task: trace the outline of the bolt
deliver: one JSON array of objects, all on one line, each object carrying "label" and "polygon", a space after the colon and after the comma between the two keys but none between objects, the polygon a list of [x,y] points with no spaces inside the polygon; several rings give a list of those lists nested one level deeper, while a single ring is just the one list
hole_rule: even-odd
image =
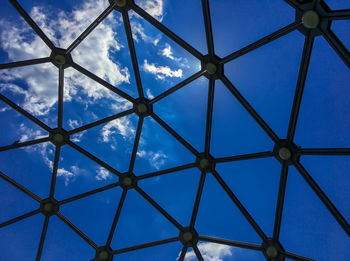
[{"label": "bolt", "polygon": [[319,25],[320,19],[318,13],[312,10],[309,10],[304,13],[302,17],[302,22],[305,27],[309,29],[314,29]]},{"label": "bolt", "polygon": [[280,158],[283,160],[289,160],[291,157],[291,152],[288,148],[284,147],[280,148],[278,153]]}]

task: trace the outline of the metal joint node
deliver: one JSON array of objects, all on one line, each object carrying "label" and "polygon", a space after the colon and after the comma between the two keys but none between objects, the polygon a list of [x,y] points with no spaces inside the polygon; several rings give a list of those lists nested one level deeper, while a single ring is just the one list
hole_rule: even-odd
[{"label": "metal joint node", "polygon": [[60,129],[56,128],[51,132],[49,136],[52,143],[57,146],[61,146],[65,144],[69,141],[69,136],[68,132],[63,129]]},{"label": "metal joint node", "polygon": [[135,113],[141,116],[145,117],[150,115],[153,111],[153,107],[149,100],[145,98],[138,98],[134,103],[134,107]]},{"label": "metal joint node", "polygon": [[64,70],[65,69],[71,66],[73,62],[73,60],[71,54],[66,54],[66,49],[56,48],[51,53],[50,57],[51,61],[56,67],[58,67],[62,66]]},{"label": "metal joint node", "polygon": [[202,171],[209,172],[213,171],[215,168],[215,161],[214,157],[210,154],[209,153],[205,153],[203,152],[198,155],[196,159],[196,164],[198,168]]},{"label": "metal joint node", "polygon": [[95,261],[112,261],[113,259],[113,253],[111,248],[109,247],[111,246],[104,246],[97,248],[96,252]]},{"label": "metal joint node", "polygon": [[131,9],[133,2],[133,0],[109,0],[109,3],[112,5],[114,5],[114,9],[120,12],[127,11]]},{"label": "metal joint node", "polygon": [[40,206],[41,213],[45,215],[45,216],[49,216],[54,215],[58,212],[59,208],[59,206],[58,201],[53,198],[48,198],[41,201]]},{"label": "metal joint node", "polygon": [[198,234],[194,228],[192,229],[189,227],[185,227],[180,233],[179,238],[183,245],[189,247],[191,247],[197,244],[198,243],[198,239],[199,235]]},{"label": "metal joint node", "polygon": [[263,253],[267,260],[274,261],[283,261],[286,259],[280,254],[284,252],[284,249],[280,243],[278,242],[274,244],[272,238],[268,238],[262,245]]},{"label": "metal joint node", "polygon": [[205,55],[207,56],[204,56],[201,62],[201,69],[205,71],[205,73],[204,75],[209,79],[218,79],[222,76],[224,71],[224,67],[222,63],[220,63],[221,59],[215,55],[213,57],[209,57],[209,55]]},{"label": "metal joint node", "polygon": [[295,18],[296,22],[300,23],[302,25],[297,29],[305,35],[309,35],[310,33],[314,36],[320,35],[324,31],[329,29],[331,25],[331,21],[323,18],[327,16],[327,14],[332,10],[328,6],[324,1],[312,1],[300,5],[300,10],[297,8]]},{"label": "metal joint node", "polygon": [[297,151],[301,148],[294,144],[295,143],[288,144],[287,140],[280,140],[280,142],[276,144],[275,145],[274,150],[273,148],[274,155],[278,161],[280,161],[283,165],[283,163],[287,163],[289,165],[293,164],[293,162],[298,162],[300,158],[300,155],[297,154]]},{"label": "metal joint node", "polygon": [[120,185],[123,189],[131,189],[136,187],[137,185],[137,178],[135,174],[133,173],[124,173],[119,177],[119,181]]}]

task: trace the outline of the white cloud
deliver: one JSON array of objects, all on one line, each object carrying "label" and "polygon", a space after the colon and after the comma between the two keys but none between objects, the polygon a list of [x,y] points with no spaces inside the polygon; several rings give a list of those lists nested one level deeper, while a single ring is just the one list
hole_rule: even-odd
[{"label": "white cloud", "polygon": [[154,95],[152,94],[150,89],[148,87],[146,90],[146,94],[149,99],[153,99],[154,97]]},{"label": "white cloud", "polygon": [[182,69],[174,70],[167,66],[158,66],[153,63],[148,63],[148,61],[146,60],[144,60],[143,69],[147,72],[154,74],[155,74],[157,79],[165,79],[165,77],[174,77],[181,78],[183,73]]},{"label": "white cloud", "polygon": [[131,26],[132,30],[133,38],[136,42],[139,42],[141,38],[144,42],[148,43],[152,43],[156,47],[161,38],[161,35],[157,35],[155,38],[148,35],[144,32],[144,27],[138,22],[134,20],[131,21]]},{"label": "white cloud", "polygon": [[[46,115],[53,111],[53,107],[57,102],[58,69],[49,63],[40,65],[23,67],[0,71],[0,75],[3,82],[0,87],[2,91],[7,90],[24,97],[22,106],[27,110],[35,115]],[[116,32],[112,29],[119,24],[112,14],[95,29],[73,52],[73,57],[75,61],[116,86],[124,82],[129,83],[130,74],[127,67],[122,67],[119,63],[112,60],[110,53],[119,51],[123,46],[116,40]],[[59,46],[68,46],[108,5],[107,1],[96,1],[90,0],[70,12],[59,11],[54,20],[46,14],[47,10],[37,6],[32,8],[30,13],[33,18],[54,43]],[[32,30],[22,22],[18,24],[12,24],[4,20],[0,20],[1,33],[0,38],[0,46],[7,53],[9,60],[23,60],[48,56],[50,51],[37,35],[32,34]],[[111,95],[107,89],[99,87],[98,84],[72,69],[65,70],[65,100],[69,101],[80,96],[79,89],[90,98],[97,100],[103,97],[113,99],[124,107],[123,100],[119,96]],[[24,82],[20,85],[16,85],[11,82],[15,80]]]},{"label": "white cloud", "polygon": [[[209,243],[200,243],[198,244],[198,248],[200,251],[204,260],[205,261],[221,261],[225,260],[222,258],[232,256],[232,249],[230,246],[212,243],[208,242]],[[190,250],[186,255],[184,260],[187,261],[197,260],[197,258],[193,250]],[[179,259],[180,254],[180,252],[178,257]]]},{"label": "white cloud", "polygon": [[156,152],[152,151],[140,150],[137,152],[137,156],[148,160],[150,165],[154,167],[158,170],[158,169],[165,164],[165,160],[168,158],[166,154],[163,153],[165,152],[159,151]]},{"label": "white cloud", "polygon": [[101,133],[102,137],[102,141],[106,143],[111,141],[111,136],[112,136],[117,133],[117,134],[121,135],[124,139],[130,138],[135,132],[135,130],[131,122],[127,118],[123,117],[124,118],[119,118],[108,123],[102,128]]},{"label": "white cloud", "polygon": [[152,16],[157,19],[157,20],[162,21],[163,17],[164,7],[163,0],[137,0],[136,3],[147,12]]},{"label": "white cloud", "polygon": [[111,173],[102,167],[99,167],[98,171],[97,169],[96,172],[97,173],[96,178],[98,180],[105,180],[111,178]]}]

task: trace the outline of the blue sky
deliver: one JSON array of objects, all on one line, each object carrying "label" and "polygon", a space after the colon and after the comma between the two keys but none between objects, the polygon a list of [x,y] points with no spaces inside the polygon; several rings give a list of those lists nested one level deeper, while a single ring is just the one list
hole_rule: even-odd
[{"label": "blue sky", "polygon": [[[296,30],[224,65],[225,75],[281,139],[286,137],[305,36]],[[315,39],[294,141],[301,148],[350,148],[349,69],[322,36]],[[350,260],[350,239],[293,165],[289,169],[280,236],[280,242],[286,251],[317,260]],[[247,1],[211,0],[210,5],[216,55],[222,58],[295,21],[294,9],[283,1]],[[134,12],[129,10],[130,21],[145,98],[152,99],[201,70],[200,61]],[[113,11],[72,53],[73,61],[134,98],[139,98],[122,17],[117,11]],[[281,163],[273,157],[221,163],[216,164],[216,170],[269,238],[272,237],[281,168]],[[274,143],[231,93],[221,81],[217,80],[215,84],[210,155],[216,158],[273,150]],[[0,70],[0,93],[52,128],[57,128],[58,68],[51,63]],[[133,104],[71,67],[65,70],[64,85],[63,128],[68,131],[133,108]],[[108,1],[38,1],[18,1],[57,47],[66,48],[108,7]],[[152,110],[199,152],[205,151],[205,131],[209,81],[204,75],[155,103]],[[197,232],[202,235],[259,245],[263,242],[211,173],[207,173],[195,227]],[[131,189],[127,194],[110,247],[114,250],[178,236],[179,230],[135,190]],[[70,137],[72,141],[121,173],[127,172],[139,121],[138,114],[131,114],[74,134]],[[0,152],[0,171],[42,198],[48,198],[56,146],[49,141],[40,144]],[[195,162],[196,157],[151,117],[145,116],[133,171],[138,176]],[[198,168],[193,167],[168,174],[139,180],[138,186],[143,190],[183,226],[189,225],[201,172]],[[54,198],[59,201],[117,182],[119,178],[67,144],[61,147]],[[100,247],[105,244],[123,190],[118,186],[60,206],[60,212]],[[207,48],[201,1],[135,0],[147,12],[203,54],[207,54]],[[0,64],[50,56],[50,50],[24,21],[8,1],[2,1],[0,13]],[[299,160],[349,223],[350,217],[350,177],[348,173],[350,162],[348,156],[303,156]],[[0,260],[35,260],[45,216],[40,213],[0,229]],[[42,260],[93,260],[96,251],[56,216],[51,216],[42,253]],[[1,146],[47,137],[49,133],[0,100]],[[0,223],[37,209],[39,203],[0,178]],[[200,241],[198,247],[206,261],[266,260],[261,252]],[[116,255],[114,260],[178,260],[182,247],[181,241]],[[348,49],[350,48],[350,20],[333,21],[332,29]],[[330,0],[326,3],[333,9],[350,8],[347,0]],[[198,260],[190,247],[184,260]]]}]

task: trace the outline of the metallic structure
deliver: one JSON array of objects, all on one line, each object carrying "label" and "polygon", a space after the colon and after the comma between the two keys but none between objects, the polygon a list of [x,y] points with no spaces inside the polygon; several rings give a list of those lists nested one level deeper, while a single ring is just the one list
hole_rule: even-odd
[{"label": "metallic structure", "polygon": [[[95,261],[119,259],[117,254],[176,241],[182,242],[183,247],[179,260],[183,261],[188,248],[193,248],[198,260],[204,260],[197,246],[198,240],[261,251],[268,260],[278,261],[287,259],[309,261],[313,257],[304,257],[290,252],[281,245],[279,238],[289,165],[293,165],[323,203],[348,236],[350,236],[350,225],[299,161],[300,155],[350,155],[350,148],[309,149],[301,147],[293,142],[311,54],[315,37],[324,37],[350,70],[350,53],[331,29],[332,20],[350,19],[350,10],[331,10],[323,0],[285,0],[295,11],[295,21],[287,26],[223,58],[215,55],[209,4],[209,0],[202,0],[202,4],[208,53],[204,55],[183,40],[137,5],[131,0],[111,0],[108,8],[66,49],[57,48],[49,39],[16,0],[9,0],[13,6],[52,51],[50,57],[10,63],[0,65],[0,70],[43,63],[53,63],[59,70],[58,97],[58,117],[57,128],[51,128],[0,93],[1,100],[51,134],[47,137],[0,147],[0,152],[50,141],[56,146],[49,198],[42,199],[0,171],[0,177],[35,200],[40,202],[40,208],[0,224],[0,229],[23,219],[40,213],[46,215],[37,252],[36,260],[40,260],[50,217],[54,214],[90,245],[96,252]],[[295,30],[298,30],[305,35],[304,46],[289,124],[287,136],[280,138],[240,93],[224,74],[225,64]],[[190,77],[151,100],[145,99],[129,19],[128,10],[134,11],[202,62],[201,70]],[[135,99],[74,62],[70,54],[114,9],[122,14],[135,76],[139,98]],[[274,157],[281,163],[280,181],[272,239],[266,235],[214,167],[218,163],[259,158]],[[219,158],[214,158],[210,153],[214,90],[216,81],[221,81],[250,115],[268,135],[275,144],[270,151]],[[69,66],[78,71],[134,104],[131,109],[66,132],[62,127],[63,108],[64,72]],[[260,237],[263,243],[258,245],[199,235],[195,228],[196,219],[206,175],[212,175],[218,182]],[[205,139],[205,151],[198,151],[154,113],[152,109],[153,104],[188,84],[203,75],[209,79]],[[179,236],[122,249],[111,249],[110,246],[127,193],[133,188],[179,230]],[[121,173],[70,140],[71,135],[133,113],[137,114],[139,119],[128,172]],[[201,169],[201,174],[190,223],[185,228],[181,225],[144,191],[136,184],[140,180],[194,167]],[[144,118],[151,117],[190,151],[196,156],[196,162],[139,176],[133,174],[133,170]],[[70,146],[119,177],[118,182],[59,201],[55,200],[54,195],[61,146]],[[123,190],[105,245],[99,246],[80,230],[59,211],[61,205],[110,189],[119,185]]]}]

